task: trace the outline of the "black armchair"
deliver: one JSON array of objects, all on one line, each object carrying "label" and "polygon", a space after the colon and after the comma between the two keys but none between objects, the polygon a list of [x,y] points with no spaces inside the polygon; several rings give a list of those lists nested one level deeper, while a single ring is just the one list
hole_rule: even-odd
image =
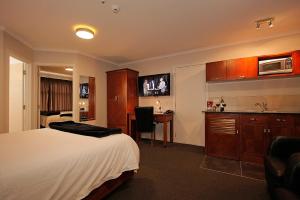
[{"label": "black armchair", "polygon": [[279,136],[279,137],[274,138],[268,150],[268,152],[265,158],[265,173],[266,179],[271,196],[275,199],[284,199],[294,197],[293,199],[300,199],[299,195],[300,189],[300,138]]},{"label": "black armchair", "polygon": [[154,108],[152,107],[137,107],[135,108],[136,124],[137,140],[139,141],[142,132],[146,132],[151,133],[151,143],[153,146],[153,142],[155,139],[155,129],[154,118],[153,111],[154,113]]}]

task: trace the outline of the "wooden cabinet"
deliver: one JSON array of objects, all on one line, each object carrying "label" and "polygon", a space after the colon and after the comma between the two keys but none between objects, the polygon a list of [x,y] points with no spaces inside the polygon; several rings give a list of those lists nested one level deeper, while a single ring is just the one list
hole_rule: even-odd
[{"label": "wooden cabinet", "polygon": [[246,114],[242,113],[238,114],[226,113],[206,113],[206,121],[205,125],[206,131],[206,151],[208,155],[227,158],[249,162],[263,163],[263,158],[274,136],[300,136],[300,114],[270,114],[266,113],[258,114]]},{"label": "wooden cabinet", "polygon": [[95,83],[95,77],[89,77],[89,81],[88,85],[89,89],[89,92],[88,103],[89,101],[88,110],[89,108],[88,113],[88,119],[91,120],[95,120],[95,90],[96,92]]},{"label": "wooden cabinet", "polygon": [[293,64],[293,74],[298,75],[300,75],[300,50],[296,50],[298,51],[294,51],[292,54]]},{"label": "wooden cabinet", "polygon": [[215,114],[207,113],[205,118],[206,122],[205,128],[206,132],[206,152],[208,155],[226,158],[232,159],[239,160],[239,134],[238,136],[239,115],[235,114]]},{"label": "wooden cabinet", "polygon": [[234,59],[226,61],[227,65],[227,80],[231,80],[248,79],[253,79],[257,77],[258,73],[258,69],[257,64],[258,66],[258,61],[257,57],[248,57],[250,58],[246,58]]},{"label": "wooden cabinet", "polygon": [[219,62],[215,62],[207,63],[206,66],[206,81],[217,81],[226,80],[226,61],[217,61]]},{"label": "wooden cabinet", "polygon": [[268,116],[260,114],[242,114],[241,117],[240,125],[241,143],[241,160],[246,161],[260,163],[264,162],[263,161],[263,156],[265,152],[266,147],[265,138],[267,133],[268,125]]},{"label": "wooden cabinet", "polygon": [[113,127],[118,128],[122,128],[122,131],[127,134],[128,133],[127,120],[128,122],[127,115],[128,113],[133,112],[135,107],[138,106],[137,85],[138,72],[133,70],[127,69],[118,70],[112,71],[107,72],[107,121],[108,127],[113,128]]},{"label": "wooden cabinet", "polygon": [[[262,79],[271,78],[278,77],[276,78],[287,77],[291,77],[296,75],[300,75],[300,50],[296,50],[296,51],[277,54],[271,55],[265,55],[257,57],[252,57],[242,58],[212,62],[206,64],[206,82],[213,81],[227,81],[249,79]],[[289,57],[292,56],[293,66],[292,64],[293,69],[293,73],[274,74],[258,76],[258,61],[266,59],[273,59],[287,57]]]}]

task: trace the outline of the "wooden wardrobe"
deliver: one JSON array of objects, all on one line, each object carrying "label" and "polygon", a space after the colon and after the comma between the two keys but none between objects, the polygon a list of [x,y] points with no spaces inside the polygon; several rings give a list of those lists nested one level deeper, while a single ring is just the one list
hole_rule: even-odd
[{"label": "wooden wardrobe", "polygon": [[119,69],[121,70],[108,71],[107,74],[107,124],[109,128],[121,128],[124,133],[128,134],[128,113],[134,112],[135,107],[138,106],[137,83],[138,76],[138,72],[130,69]]}]

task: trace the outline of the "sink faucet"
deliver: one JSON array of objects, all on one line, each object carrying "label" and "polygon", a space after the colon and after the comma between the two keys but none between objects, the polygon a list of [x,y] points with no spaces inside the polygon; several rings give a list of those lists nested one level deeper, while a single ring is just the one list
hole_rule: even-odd
[{"label": "sink faucet", "polygon": [[263,103],[255,103],[255,106],[259,107],[261,110],[261,112],[267,111],[268,110],[267,103],[265,102],[261,102]]}]

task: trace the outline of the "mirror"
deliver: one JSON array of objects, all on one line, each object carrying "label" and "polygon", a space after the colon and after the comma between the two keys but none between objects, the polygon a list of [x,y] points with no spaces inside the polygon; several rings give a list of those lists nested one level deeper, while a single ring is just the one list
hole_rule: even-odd
[{"label": "mirror", "polygon": [[79,104],[79,108],[80,114],[79,112],[80,120],[81,121],[86,121],[95,120],[95,77],[80,76],[80,92],[79,97],[80,95]]}]

